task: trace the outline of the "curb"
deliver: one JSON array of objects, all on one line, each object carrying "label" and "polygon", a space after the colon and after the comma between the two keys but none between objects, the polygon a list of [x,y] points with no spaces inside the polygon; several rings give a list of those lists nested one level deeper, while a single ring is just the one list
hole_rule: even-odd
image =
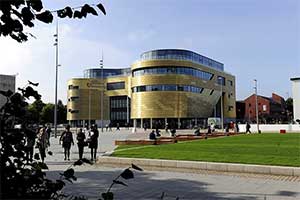
[{"label": "curb", "polygon": [[102,156],[98,158],[97,163],[98,164],[113,166],[120,167],[118,166],[135,164],[141,167],[152,168],[159,168],[163,169],[168,168],[177,169],[181,171],[188,172],[191,170],[202,170],[224,172],[252,173],[259,174],[273,175],[296,176],[300,176],[300,167],[287,167],[279,166],[257,165],[244,164],[226,163],[205,162],[191,161],[168,160],[152,159],[125,158]]}]

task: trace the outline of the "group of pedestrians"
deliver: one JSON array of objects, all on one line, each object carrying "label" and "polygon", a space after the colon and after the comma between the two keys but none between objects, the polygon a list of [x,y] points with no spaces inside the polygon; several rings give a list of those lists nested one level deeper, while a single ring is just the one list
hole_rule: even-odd
[{"label": "group of pedestrians", "polygon": [[[79,155],[79,159],[83,158],[84,149],[87,145],[90,149],[91,153],[91,161],[96,160],[97,151],[98,147],[98,140],[99,134],[98,129],[96,124],[94,124],[91,128],[91,129],[88,133],[88,137],[86,137],[85,132],[80,128],[78,132],[76,137],[78,148]],[[71,131],[70,130],[70,126],[68,125],[65,130],[62,134],[59,140],[61,144],[62,141],[62,146],[64,150],[64,160],[70,160],[70,153],[71,145],[74,145],[73,135]]]},{"label": "group of pedestrians", "polygon": [[[26,136],[24,146],[25,146],[26,160],[28,163],[33,161],[34,149],[36,148],[39,153],[41,161],[44,162],[46,157],[46,154],[50,145],[50,139],[52,131],[50,126],[46,127],[47,126],[43,126],[36,129],[36,132],[29,129],[26,132]],[[86,135],[82,128],[80,128],[76,135],[77,144],[78,148],[79,155],[79,159],[83,159],[84,147],[89,146],[91,153],[91,161],[96,160],[98,145],[99,132],[98,131],[97,125],[93,125]],[[74,145],[73,133],[71,132],[69,124],[65,129],[61,135],[59,139],[59,144],[62,144],[64,151],[64,160],[70,160],[70,154],[71,146]]]},{"label": "group of pedestrians", "polygon": [[44,127],[38,128],[36,132],[29,129],[27,129],[26,133],[25,148],[26,158],[27,162],[32,162],[33,160],[34,147],[35,149],[36,147],[39,151],[40,157],[42,161],[43,162],[44,162],[46,155],[46,151],[50,145],[50,136],[52,131],[51,130],[50,126],[46,127],[47,126],[42,126]]}]

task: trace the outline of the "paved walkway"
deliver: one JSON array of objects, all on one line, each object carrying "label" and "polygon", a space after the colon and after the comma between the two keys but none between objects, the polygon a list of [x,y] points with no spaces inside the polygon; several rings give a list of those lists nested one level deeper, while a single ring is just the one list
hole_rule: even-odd
[{"label": "paved walkway", "polygon": [[[198,173],[188,173],[161,171],[145,171],[143,172],[135,172],[135,178],[128,181],[124,180],[128,185],[128,187],[117,185],[113,191],[115,195],[115,199],[159,199],[164,192],[165,196],[164,199],[175,199],[179,196],[179,199],[210,199],[225,200],[229,199],[238,200],[272,200],[293,200],[300,199],[300,182],[290,179],[274,179],[271,177],[256,175],[244,175],[208,172]],[[75,167],[75,174],[78,179],[74,184],[67,183],[64,192],[79,195],[84,195],[92,199],[97,199],[101,192],[105,192],[114,178],[123,170],[119,168],[112,168],[101,166],[91,165],[93,166],[86,165]],[[58,139],[51,138],[51,146],[49,150],[53,151],[53,156],[47,156],[46,161],[50,169],[47,173],[49,177],[54,179],[58,177],[60,172],[64,170],[78,158],[78,153],[77,146],[72,146],[71,161],[63,161],[63,150],[58,143]],[[99,155],[105,151],[113,150],[114,146],[114,140],[119,139],[143,137],[144,134],[133,134],[128,131],[120,131],[122,132],[104,133],[100,133],[100,146]],[[89,151],[85,153],[85,157],[90,158]]]}]

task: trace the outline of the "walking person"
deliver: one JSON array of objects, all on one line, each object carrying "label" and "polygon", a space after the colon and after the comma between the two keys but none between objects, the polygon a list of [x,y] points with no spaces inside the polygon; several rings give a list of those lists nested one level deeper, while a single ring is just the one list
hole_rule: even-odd
[{"label": "walking person", "polygon": [[73,136],[71,131],[70,130],[70,125],[68,125],[67,124],[66,129],[62,134],[59,140],[61,142],[62,140],[62,146],[64,149],[64,160],[68,159],[69,161],[70,159],[70,152],[71,144],[74,145]]},{"label": "walking person", "polygon": [[33,131],[27,130],[26,137],[26,141],[25,145],[26,151],[26,159],[27,163],[32,162],[33,160],[33,156],[34,148],[36,137],[36,133]]},{"label": "walking person", "polygon": [[83,156],[85,143],[85,134],[82,130],[82,128],[80,128],[78,133],[77,134],[77,138],[76,136],[78,148],[79,154],[79,159],[81,160]]},{"label": "walking person", "polygon": [[97,149],[98,145],[98,140],[99,134],[98,130],[97,125],[93,125],[89,135],[89,147],[91,150],[91,161],[96,160]]},{"label": "walking person", "polygon": [[166,133],[168,133],[168,123],[166,123],[165,128]]},{"label": "walking person", "polygon": [[48,134],[46,132],[45,128],[41,128],[39,131],[37,139],[37,147],[38,147],[42,162],[44,163],[44,160],[46,156],[46,149],[48,148],[49,144]]},{"label": "walking person", "polygon": [[246,134],[248,133],[252,133],[251,132],[250,130],[251,126],[247,121],[246,126]]},{"label": "walking person", "polygon": [[120,126],[118,122],[117,124],[116,131],[118,131],[119,130],[120,132]]},{"label": "walking person", "polygon": [[112,129],[112,123],[110,121],[109,126],[109,130],[111,133]]},{"label": "walking person", "polygon": [[48,134],[49,145],[50,147],[50,139],[52,131],[50,126],[49,123],[46,129],[47,134]]}]

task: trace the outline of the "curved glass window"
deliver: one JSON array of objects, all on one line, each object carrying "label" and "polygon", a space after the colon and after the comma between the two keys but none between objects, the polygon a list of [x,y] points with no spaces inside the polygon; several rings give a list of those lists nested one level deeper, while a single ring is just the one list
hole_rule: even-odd
[{"label": "curved glass window", "polygon": [[196,69],[188,67],[179,67],[176,66],[172,67],[157,67],[151,68],[137,69],[133,71],[132,75],[133,77],[138,76],[146,75],[151,74],[180,74],[193,76],[204,80],[211,80],[213,76],[213,74],[211,73]]},{"label": "curved glass window", "polygon": [[114,90],[125,89],[125,82],[117,82],[113,83],[107,83],[107,90]]},{"label": "curved glass window", "polygon": [[195,63],[200,64],[216,69],[223,71],[224,71],[224,65],[221,63],[196,53],[188,50],[172,49],[161,49],[159,50],[155,50],[146,52],[141,55],[141,60],[159,60],[163,59],[178,60],[187,60]]},{"label": "curved glass window", "polygon": [[133,93],[138,92],[159,91],[181,91],[197,93],[202,93],[204,89],[204,88],[188,85],[181,85],[169,84],[167,85],[149,85],[133,87],[132,90]]},{"label": "curved glass window", "polygon": [[[84,70],[84,78],[101,78],[103,76],[103,78],[114,76],[126,76],[130,74],[131,70],[130,68],[119,69],[115,69],[111,68],[112,69],[91,68],[93,69],[88,69]],[[102,73],[103,71],[103,74]]]}]

